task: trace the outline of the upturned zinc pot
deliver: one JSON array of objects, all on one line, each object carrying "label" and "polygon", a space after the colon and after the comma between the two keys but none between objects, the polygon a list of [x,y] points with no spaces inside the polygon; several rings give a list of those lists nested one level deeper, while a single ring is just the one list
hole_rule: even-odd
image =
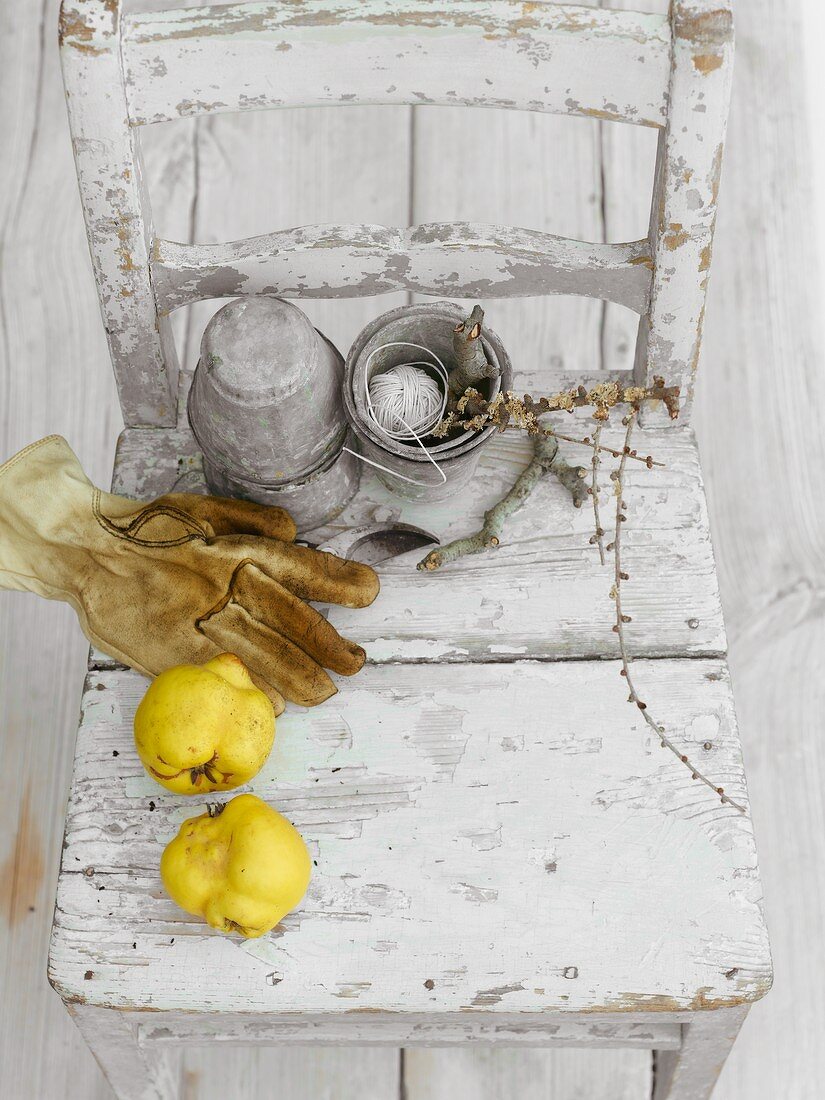
[{"label": "upturned zinc pot", "polygon": [[[454,364],[452,345],[453,328],[467,316],[462,308],[450,302],[428,302],[398,308],[381,315],[364,328],[354,341],[346,360],[343,393],[346,416],[357,439],[360,453],[377,467],[376,474],[389,490],[407,499],[434,501],[446,499],[461,490],[472,478],[483,448],[492,438],[496,428],[491,426],[479,432],[459,431],[442,441],[429,437],[423,439],[429,453],[446,477],[445,482],[417,442],[402,442],[387,437],[369,415],[366,400],[367,387],[374,377],[401,363],[427,360],[427,356],[408,347],[383,345],[406,343],[418,344],[434,352],[449,372]],[[510,359],[499,337],[485,325],[481,339],[488,361],[500,369],[500,377],[481,381],[478,388],[489,399],[512,385],[512,368]],[[434,369],[431,376],[439,378]]]},{"label": "upturned zinc pot", "polygon": [[203,454],[205,478],[212,492],[282,507],[289,511],[301,532],[320,526],[341,512],[359,487],[360,468],[356,458],[343,449],[349,433],[341,399],[343,360],[336,348],[314,328],[304,313],[291,303],[267,296],[235,300],[218,311],[206,327],[188,401],[189,422]]}]

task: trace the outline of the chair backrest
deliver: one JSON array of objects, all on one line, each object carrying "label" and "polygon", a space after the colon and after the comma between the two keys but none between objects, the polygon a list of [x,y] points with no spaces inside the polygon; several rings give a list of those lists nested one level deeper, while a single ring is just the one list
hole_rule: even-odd
[{"label": "chair backrest", "polygon": [[[733,39],[729,0],[672,0],[669,16],[512,0],[281,0],[122,16],[120,0],[63,0],[60,23],[61,54],[77,170],[97,286],[126,424],[171,426],[176,414],[177,360],[168,320],[171,310],[202,299],[262,293],[299,298],[353,297],[403,290],[448,297],[494,297],[579,294],[621,303],[641,315],[634,371],[636,383],[647,384],[655,374],[682,387],[682,406],[689,407],[700,344],[730,88]],[[138,132],[146,124],[209,113],[350,103],[490,106],[576,115],[658,128],[659,142],[649,235],[639,242],[594,244],[524,229],[464,223],[428,224],[407,229],[364,225],[310,226],[220,245],[180,244],[155,238],[142,176]]]}]

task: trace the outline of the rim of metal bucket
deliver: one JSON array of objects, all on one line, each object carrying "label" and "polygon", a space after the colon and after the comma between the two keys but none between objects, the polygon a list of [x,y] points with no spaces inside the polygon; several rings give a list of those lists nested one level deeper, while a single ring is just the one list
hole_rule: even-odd
[{"label": "rim of metal bucket", "polygon": [[[368,417],[362,416],[356,404],[353,388],[356,363],[372,338],[392,320],[411,316],[441,314],[447,322],[454,323],[465,318],[466,311],[450,302],[419,303],[397,307],[379,316],[362,329],[351,346],[346,359],[343,389],[344,410],[356,433],[361,430],[374,443],[392,455],[418,462],[429,462],[427,456],[417,444],[405,444],[382,436],[370,422]],[[491,425],[477,432],[468,430],[455,439],[427,449],[429,454],[442,462],[456,457],[477,446],[496,431],[495,425]],[[501,373],[493,388],[492,397],[503,388],[508,388],[512,380],[512,369],[509,355],[495,331],[485,327],[482,336],[484,349],[493,362],[500,367]]]},{"label": "rim of metal bucket", "polygon": [[327,471],[340,458],[345,444],[353,442],[351,437],[353,430],[346,417],[344,423],[333,438],[326,451],[310,469],[302,472],[298,478],[268,479],[254,478],[245,473],[239,473],[236,468],[229,465],[223,456],[217,456],[203,445],[192,417],[191,401],[193,389],[190,387],[186,405],[187,419],[191,432],[204,458],[229,479],[250,487],[274,490],[307,483]]}]

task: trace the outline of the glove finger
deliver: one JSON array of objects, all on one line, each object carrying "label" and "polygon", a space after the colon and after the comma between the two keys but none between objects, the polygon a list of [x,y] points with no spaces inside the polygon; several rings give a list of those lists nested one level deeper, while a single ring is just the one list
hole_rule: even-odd
[{"label": "glove finger", "polygon": [[211,527],[215,536],[242,534],[262,536],[291,542],[296,534],[296,526],[289,513],[278,507],[264,505],[244,500],[192,494],[173,494],[162,497],[161,501],[185,512],[201,524],[206,523]]},{"label": "glove finger", "polygon": [[366,655],[360,646],[342,637],[334,627],[316,610],[250,563],[236,573],[232,589],[232,598],[250,613],[252,618],[268,626],[299,647],[320,665],[342,675],[351,676],[363,667]]},{"label": "glove finger", "polygon": [[267,694],[274,690],[292,702],[308,707],[317,705],[337,692],[335,685],[323,668],[293,642],[252,618],[242,606],[230,601],[220,612],[198,623],[203,633],[240,657],[254,676],[270,687]]},{"label": "glove finger", "polygon": [[[239,538],[235,547],[246,558],[300,599],[335,604],[353,608],[366,607],[374,601],[380,588],[379,580],[375,572],[367,565],[339,558],[334,555],[275,540],[255,540]],[[229,545],[231,537],[223,541]]]}]

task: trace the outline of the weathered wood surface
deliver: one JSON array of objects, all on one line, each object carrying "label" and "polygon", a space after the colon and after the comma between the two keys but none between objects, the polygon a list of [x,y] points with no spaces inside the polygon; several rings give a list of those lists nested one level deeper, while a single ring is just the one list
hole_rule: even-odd
[{"label": "weathered wood surface", "polygon": [[550,1052],[466,1047],[450,1050],[417,1048],[404,1054],[404,1076],[406,1095],[411,1100],[452,1100],[456,1097],[472,1096],[476,1100],[595,1100],[645,1100],[651,1092],[650,1056],[630,1049],[620,1056],[614,1051],[574,1049]]},{"label": "weathered wood surface", "polygon": [[663,126],[666,108],[670,44],[669,25],[663,16],[543,3],[526,5],[519,0],[454,0],[444,5],[388,0],[306,0],[301,4],[253,3],[135,16],[126,22],[123,48],[132,124],[142,124],[220,111],[348,103],[482,105],[608,118],[648,126]]},{"label": "weathered wood surface", "polygon": [[[105,485],[111,476],[113,451],[122,422],[89,259],[67,125],[56,38],[58,0],[22,5],[0,2],[0,127],[5,155],[0,158],[0,392],[0,448],[4,457],[53,430],[69,438],[95,484]],[[0,719],[4,764],[15,779],[6,783],[0,806],[0,1096],[13,1100],[112,1100],[112,1094],[86,1044],[46,979],[46,958],[80,696],[88,649],[69,606],[4,592],[0,597]],[[305,1052],[291,1049],[230,1051],[223,1049],[183,1055],[180,1100],[252,1097],[276,1080],[290,1100],[398,1100],[399,1052],[390,1049]],[[173,123],[147,131],[147,179],[166,230],[185,234],[196,189],[193,132]],[[314,158],[293,158],[280,177],[278,201],[294,201],[304,172],[367,128],[368,121],[355,107],[335,127],[338,144],[328,141]],[[334,188],[314,178],[303,182],[303,196],[311,204]],[[293,112],[280,115],[289,140],[300,144],[306,136]],[[344,308],[326,324],[361,326]],[[171,319],[184,338],[191,321],[183,310]],[[372,201],[365,185],[348,199],[353,204]],[[201,143],[201,172],[213,146]],[[399,216],[395,208],[377,215],[388,221]],[[406,210],[406,194],[391,198]],[[203,325],[195,319],[196,345]]]},{"label": "weathered wood surface", "polygon": [[[0,4],[0,138],[0,399],[0,449],[5,457],[50,431],[63,432],[76,441],[77,450],[93,477],[105,479],[111,469],[114,439],[120,420],[111,368],[91,273],[66,121],[55,36],[57,4]],[[0,804],[0,1094],[10,1100],[42,1100],[74,1093],[72,1100],[110,1100],[111,1095],[87,1048],[46,981],[44,972],[82,676],[88,650],[69,607],[3,591],[0,595],[0,737],[6,774]]]},{"label": "weathered wood surface", "polygon": [[[811,479],[822,462],[816,411],[823,401],[817,275],[809,212],[815,208],[802,89],[800,5],[756,0],[737,6],[738,60],[697,413],[750,787],[755,807],[777,977],[771,995],[752,1010],[715,1092],[717,1100],[817,1099],[825,1073],[820,987],[810,978],[822,964],[823,861],[822,762],[817,742],[823,708],[822,529]],[[4,156],[0,161],[4,385],[0,427],[4,456],[51,430],[66,433],[98,484],[108,477],[119,415],[88,262],[69,149],[53,34],[57,7],[6,3],[0,4]],[[35,874],[4,880],[0,930],[0,1094],[20,1100],[107,1100],[112,1096],[43,973],[84,646],[69,608],[7,593],[0,597],[1,696],[5,772],[16,777],[0,803],[0,860],[6,873],[16,849],[31,859]],[[407,204],[405,149],[411,127],[386,119],[404,107],[250,114],[146,130],[145,154],[160,235],[184,240],[191,201],[199,240],[247,236],[269,226],[298,224],[301,199],[313,220],[404,222],[390,204]],[[294,1100],[397,1100],[402,1073],[409,1100],[444,1100],[448,1097],[632,1100],[648,1095],[649,1061],[644,1051],[411,1050],[401,1066],[391,1050],[197,1048],[187,1059],[182,1099],[263,1096],[274,1081]],[[463,172],[456,211],[440,203],[432,175],[430,209],[417,208],[414,221],[460,218],[508,220],[595,240],[603,206],[609,240],[632,239],[646,230],[633,213],[652,175],[640,162],[655,131],[550,116],[474,111],[493,150],[483,173]],[[496,324],[524,370],[554,360],[576,374],[598,363],[601,313],[595,301],[561,299],[499,303]],[[473,130],[448,108],[416,110],[416,164],[430,147],[439,159],[470,144]],[[308,303],[319,323],[344,346],[368,317],[372,302]],[[626,356],[625,310],[608,307],[604,343],[608,362]],[[208,305],[176,313],[197,342]],[[765,399],[772,379],[778,394],[805,393],[803,401]],[[428,174],[424,166],[414,182],[419,196]],[[380,174],[369,168],[384,145]],[[531,175],[539,181],[533,199],[525,183]],[[196,162],[201,176],[197,190],[189,168]]]},{"label": "weathered wood surface", "polygon": [[[349,224],[369,219],[399,226],[409,220],[411,196],[411,110],[404,107],[354,106],[347,109],[323,108],[224,115],[150,127],[142,131],[148,167],[160,179],[175,150],[167,140],[157,147],[155,139],[163,131],[179,137],[182,129],[191,137],[191,167],[196,179],[188,189],[189,217],[183,220],[157,202],[155,212],[158,234],[164,238],[209,243],[249,237],[273,226],[301,225],[308,222]],[[344,353],[359,331],[382,310],[406,303],[407,295],[395,292],[379,299],[303,300],[300,305],[320,330]],[[187,330],[186,368],[191,371],[197,358],[201,335],[210,316],[225,303],[207,300],[172,314],[173,323],[180,318]],[[243,201],[239,201],[239,188],[243,188]]]},{"label": "weathered wood surface", "polygon": [[657,1055],[656,1069],[652,1100],[710,1100],[711,1094],[749,1011],[749,1005],[741,1005],[733,1008],[723,1010],[714,1017],[698,1014],[685,1029],[682,1044],[678,1050],[664,1051]]},{"label": "weathered wood surface", "polygon": [[[610,569],[600,567],[597,548],[589,543],[594,527],[592,508],[573,509],[568,492],[553,478],[546,478],[507,529],[506,542],[496,552],[465,559],[431,575],[415,571],[421,550],[380,565],[382,593],[369,610],[330,609],[329,621],[364,645],[372,662],[595,658],[616,656]],[[690,431],[640,432],[634,445],[666,465],[648,470],[640,461],[627,471],[628,520],[623,533],[625,563],[631,576],[622,597],[633,622],[626,627],[630,651],[644,657],[724,654],[725,641],[697,454]],[[399,519],[435,532],[444,542],[479,528],[484,511],[499,498],[528,462],[532,444],[524,437],[505,435],[485,449],[475,479],[459,497],[431,505],[405,501],[393,495],[365,468],[358,495],[332,526],[306,537],[317,540],[350,525]],[[204,492],[199,455],[189,432],[127,431],[120,440],[114,488],[128,496],[150,499],[173,488]],[[561,427],[581,435],[592,429],[583,421],[563,417]],[[624,434],[619,426],[603,433],[604,444],[620,447]],[[613,490],[605,459],[601,489],[605,510]],[[569,461],[588,460],[589,450],[563,444]]]},{"label": "weathered wood surface", "polygon": [[92,1006],[76,1003],[66,1007],[84,1039],[105,1071],[107,1079],[118,1100],[179,1100],[179,1067],[167,1051],[146,1052],[133,1041],[133,1031],[123,1014],[108,1012]]},{"label": "weathered wood surface", "polygon": [[196,1046],[218,1043],[227,1046],[240,1042],[248,1046],[284,1045],[309,1045],[321,1048],[328,1045],[457,1047],[463,1045],[516,1047],[526,1050],[542,1047],[561,1049],[568,1047],[594,1049],[678,1051],[682,1047],[681,1022],[648,1015],[643,1019],[627,1019],[624,1014],[588,1014],[585,1020],[543,1015],[538,1020],[513,1014],[504,1019],[501,1014],[478,1012],[462,1020],[443,1013],[394,1013],[391,1017],[373,1014],[367,1028],[356,1013],[341,1012],[333,1019],[316,1016],[273,1017],[261,1014],[208,1015],[155,1012],[147,1019],[144,1012],[127,1014],[136,1026],[138,1046],[161,1050],[179,1046]]},{"label": "weathered wood surface", "polygon": [[[160,88],[171,71],[172,99],[181,94],[180,81],[213,79],[212,92],[230,91],[229,101],[178,100],[174,112],[153,114],[154,121],[218,110],[332,102],[473,104],[561,110],[553,96],[562,88],[567,113],[664,125],[648,244],[600,245],[481,225],[424,225],[410,231],[347,225],[284,231],[223,246],[195,247],[154,240],[148,206],[139,189],[132,198],[115,249],[128,280],[99,279],[107,330],[147,329],[147,345],[159,353],[169,340],[168,309],[187,302],[255,291],[299,296],[368,295],[396,290],[494,296],[576,293],[597,296],[643,313],[635,361],[639,378],[672,373],[682,386],[687,412],[700,339],[730,77],[730,17],[704,0],[674,0],[671,17],[549,4],[527,9],[510,0],[438,10],[418,5],[404,10],[380,0],[340,7],[323,2],[296,9],[263,4],[180,10],[126,20],[133,33],[121,44],[120,6],[101,0],[79,0],[79,7],[65,9],[61,42],[73,93],[69,106],[77,144],[96,172],[124,114],[119,110],[97,136],[94,111],[73,108],[76,100],[95,103],[105,58],[115,77],[124,45],[124,89]],[[469,49],[471,79],[484,82],[481,95],[403,93],[398,100],[360,88],[350,92],[331,91],[339,64],[335,47],[347,46],[346,76],[359,72],[357,51],[366,45],[365,70],[385,82],[387,69],[404,70],[407,55],[393,43],[396,35],[406,42],[415,73],[431,89],[463,72],[461,57]],[[169,378],[149,368],[127,379],[126,352],[116,340],[112,345],[128,424],[169,423],[168,401],[159,411],[154,389],[168,387],[176,362],[170,349]],[[616,80],[645,88],[652,74],[661,103],[655,123],[630,106],[586,107],[571,94],[582,75],[600,85],[607,75],[614,100]],[[536,99],[499,99],[493,91],[501,52],[511,47],[519,57],[503,66],[509,80],[518,81],[518,64],[526,64],[532,82],[543,76],[547,105]],[[115,238],[110,224],[97,227],[91,212],[102,196],[80,172],[90,234],[96,263],[105,262]],[[129,131],[120,176],[137,185],[141,172],[135,135]],[[281,70],[291,98],[259,92]],[[126,59],[131,41],[151,48],[134,67]],[[136,265],[130,255],[135,234],[144,242]],[[457,269],[444,276],[443,262],[458,254]],[[332,81],[318,99],[318,71]],[[666,92],[659,67],[668,60],[670,77]],[[236,78],[244,90],[231,98]],[[152,316],[156,292],[161,316]],[[153,254],[150,273],[143,252]]]},{"label": "weathered wood surface", "polygon": [[660,134],[649,235],[655,264],[649,310],[640,324],[636,355],[637,381],[648,386],[657,373],[681,387],[682,416],[689,417],[702,336],[733,69],[733,17],[728,0],[673,0],[671,11],[673,46],[666,129]]},{"label": "weathered wood surface", "polygon": [[[825,1050],[818,1038],[823,1012],[822,988],[810,976],[825,969],[825,946],[820,938],[825,904],[823,800],[825,773],[821,748],[822,715],[825,711],[825,611],[821,597],[825,583],[825,520],[821,507],[825,444],[820,429],[825,393],[822,323],[822,249],[812,228],[822,197],[812,184],[811,157],[819,132],[809,125],[804,95],[805,45],[811,45],[805,65],[818,65],[818,46],[805,39],[800,4],[736,4],[737,61],[703,359],[697,387],[696,419],[703,465],[711,487],[712,524],[730,643],[730,660],[756,822],[777,980],[770,997],[750,1013],[717,1088],[717,1100],[756,1096],[818,1096],[825,1078]],[[771,73],[787,73],[780,90]]]},{"label": "weathered wood surface", "polygon": [[120,61],[120,5],[102,0],[67,0],[61,11],[59,32],[67,108],[71,119],[72,145],[104,329],[107,335],[125,423],[140,425],[171,425],[175,424],[178,375],[178,360],[168,317],[159,317],[150,279],[149,262],[154,233],[136,131],[130,129]]},{"label": "weathered wood surface", "polygon": [[[66,999],[116,1007],[257,1012],[354,1018],[353,1034],[368,1039],[375,1014],[453,1012],[471,1024],[474,1011],[539,1025],[549,1014],[674,1012],[735,1006],[760,997],[770,984],[770,963],[750,819],[720,802],[659,744],[636,708],[628,707],[616,661],[510,665],[410,666],[368,667],[324,706],[280,718],[274,751],[251,787],[295,822],[309,846],[316,867],[306,900],[262,941],[230,941],[184,913],[163,893],[158,870],[160,852],[184,819],[204,807],[165,793],[147,776],[133,748],[132,718],[147,681],[131,671],[102,671],[89,674],[78,738],[50,960],[50,976]],[[727,672],[720,661],[662,660],[640,664],[638,675],[655,697],[666,698],[669,721],[686,747],[736,800],[747,800]]]},{"label": "weathered wood surface", "polygon": [[151,269],[160,309],[166,311],[203,299],[267,293],[289,298],[322,298],[374,296],[402,290],[446,297],[483,297],[499,298],[567,294],[582,295],[615,302],[639,313],[646,311],[651,281],[652,262],[648,240],[619,244],[594,244],[506,226],[448,223],[419,225],[409,229],[362,225],[329,225],[298,228],[226,244],[210,245],[185,245],[163,240],[155,241]]},{"label": "weathered wood surface", "polygon": [[[557,236],[564,235],[589,241],[630,240],[647,236],[647,213],[623,234],[606,236],[603,214],[602,164],[598,121],[532,113],[482,109],[416,107],[412,118],[412,202],[409,220],[418,223],[467,219],[480,224],[506,223]],[[512,359],[518,387],[526,392],[545,392],[563,376],[592,375],[602,369],[601,334],[604,303],[586,297],[558,296],[541,299],[520,298],[492,299],[483,293],[478,299]],[[657,131],[645,128],[616,126],[618,133],[655,143]],[[509,164],[506,174],[488,167],[487,148],[499,150],[498,159]],[[632,340],[629,353],[611,359],[609,367],[632,368]],[[614,309],[631,319],[634,341],[639,316],[617,305]],[[571,175],[581,182],[576,187],[569,186]],[[476,301],[463,300],[468,313]]]}]

